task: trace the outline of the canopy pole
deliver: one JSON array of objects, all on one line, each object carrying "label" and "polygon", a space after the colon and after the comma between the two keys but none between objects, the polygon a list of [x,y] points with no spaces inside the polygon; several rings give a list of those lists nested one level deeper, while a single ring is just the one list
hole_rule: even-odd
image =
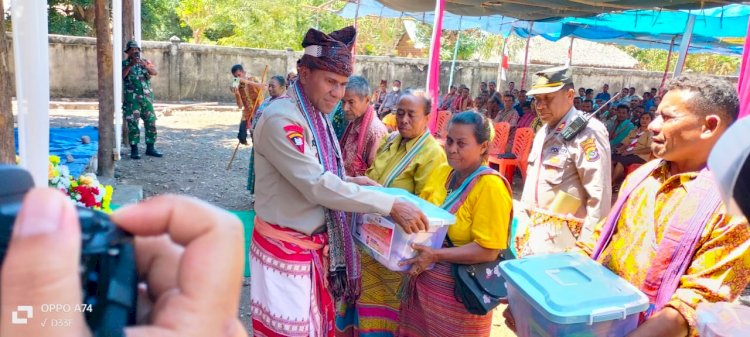
[{"label": "canopy pole", "polygon": [[678,77],[681,73],[684,67],[689,48],[694,26],[695,21],[696,17],[694,14],[690,14],[687,22],[686,27],[681,40],[678,59],[674,72],[673,77],[674,78]]},{"label": "canopy pole", "polygon": [[141,0],[133,0],[133,4],[134,34],[134,38],[138,45],[142,47],[142,35],[141,18],[142,14],[141,7]]},{"label": "canopy pole", "polygon": [[47,2],[12,0],[11,4],[15,71],[16,95],[18,108],[18,117],[20,165],[29,171],[37,187],[48,187],[49,143],[49,100],[50,94],[48,28]]},{"label": "canopy pole", "polygon": [[[739,119],[749,115],[750,115],[750,78],[748,78],[750,75],[750,38],[746,37],[745,39],[743,52],[738,81],[738,93],[740,101]],[[748,36],[750,36],[750,22],[748,28]]]},{"label": "canopy pole", "polygon": [[429,127],[432,132],[437,132],[436,127],[439,89],[440,59],[441,39],[445,0],[436,0],[435,13],[429,58],[428,74],[426,84],[427,89],[432,98],[432,103],[429,123]]},{"label": "canopy pole", "polygon": [[574,39],[576,38],[572,37],[570,39],[569,49],[568,47],[568,59],[566,65],[567,66],[571,66],[572,64],[573,51]]},{"label": "canopy pole", "polygon": [[673,53],[673,49],[677,36],[675,35],[672,39],[670,45],[669,51],[667,57],[665,69],[663,75],[662,80],[659,87],[659,95],[662,95],[664,86],[667,78],[670,67],[671,59]]},{"label": "canopy pole", "polygon": [[448,87],[449,91],[451,86],[452,88],[454,76],[455,62],[456,64],[457,55],[460,43],[461,31],[462,20],[463,16],[460,16],[459,20],[459,24],[457,36],[456,43],[454,50],[453,57],[450,70],[449,82]]},{"label": "canopy pole", "polygon": [[522,79],[521,81],[520,88],[523,89],[525,88],[525,84],[527,77],[528,62],[529,50],[530,40],[532,36],[532,34],[533,26],[534,22],[530,22],[529,30],[525,48],[524,64],[523,71]]},{"label": "canopy pole", "polygon": [[123,36],[122,32],[123,28],[123,0],[112,0],[112,10],[113,58],[113,64],[112,68],[113,84],[114,120],[115,142],[114,160],[118,162],[121,158],[122,128],[122,124],[123,120],[121,106],[122,108],[122,70],[123,46],[122,40]]},{"label": "canopy pole", "polygon": [[[354,22],[354,28],[357,29],[358,27],[358,22],[359,12],[361,0],[357,0],[357,4],[355,13]],[[354,68],[356,56],[356,50],[357,42],[355,38],[355,40],[352,49],[352,65]]]}]

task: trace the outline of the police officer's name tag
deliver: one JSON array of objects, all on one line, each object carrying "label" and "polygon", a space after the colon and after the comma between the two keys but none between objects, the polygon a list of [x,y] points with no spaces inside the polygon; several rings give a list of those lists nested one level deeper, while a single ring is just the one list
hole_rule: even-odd
[{"label": "police officer's name tag", "polygon": [[564,146],[553,146],[548,149],[548,153],[552,155],[563,154],[561,155],[566,155],[569,153],[568,149]]}]

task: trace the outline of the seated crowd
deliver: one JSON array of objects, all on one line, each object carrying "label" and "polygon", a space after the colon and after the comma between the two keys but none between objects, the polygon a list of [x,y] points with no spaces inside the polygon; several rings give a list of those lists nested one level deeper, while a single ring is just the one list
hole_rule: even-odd
[{"label": "seated crowd", "polygon": [[[537,74],[540,79],[528,92],[510,82],[502,92],[494,81],[482,82],[475,97],[466,85],[453,86],[435,101],[422,89],[401,89],[401,80],[381,81],[373,92],[367,78],[351,74],[350,59],[340,32],[328,35],[316,31],[304,40],[336,51],[324,56],[305,55],[298,65],[299,77],[290,83],[283,102],[271,104],[251,128],[256,138],[258,211],[251,255],[254,330],[264,335],[381,336],[489,336],[493,314],[474,315],[454,296],[455,280],[450,266],[491,262],[514,241],[521,257],[543,252],[578,251],[594,259],[648,294],[653,306],[632,336],[696,336],[695,308],[699,302],[734,301],[750,280],[750,229],[745,218],[730,216],[719,199],[697,208],[698,195],[713,187],[705,170],[708,153],[724,131],[738,116],[737,92],[727,82],[703,77],[679,77],[659,96],[655,88],[639,97],[632,86],[612,96],[606,83],[598,94],[593,89],[575,88],[568,67],[553,68]],[[456,223],[448,229],[446,242],[438,249],[415,245],[416,257],[400,262],[410,270],[404,274],[387,269],[360,247],[351,248],[348,212],[388,215],[408,234],[425,228],[424,215],[395,198],[356,185],[398,187],[456,215]],[[565,238],[546,231],[549,251],[532,242],[550,227],[525,228],[511,238],[509,230],[514,219],[511,185],[502,173],[487,167],[496,123],[509,124],[508,150],[519,128],[529,128],[536,134],[521,204],[530,221],[545,220],[571,229]],[[691,232],[692,248],[678,258],[685,268],[664,287],[653,284],[653,270],[670,265],[659,244],[665,236],[675,241],[673,228],[697,221],[703,230]],[[300,192],[293,205],[310,216],[287,219],[272,188]],[[443,140],[436,139],[429,127],[433,102],[450,114]],[[580,113],[597,113],[570,144],[557,137]],[[557,201],[560,191],[579,201],[559,220],[546,206]],[[296,265],[315,270],[301,284],[298,278],[273,272],[275,266]],[[624,179],[621,197],[611,206],[612,187]],[[337,256],[340,269],[321,270],[321,259],[334,263]],[[339,144],[342,170],[325,160],[335,160]],[[508,327],[515,328],[511,310],[505,311]],[[310,134],[301,115],[311,119]],[[324,142],[326,133],[339,141]],[[315,119],[316,111],[329,121]],[[325,241],[336,234],[339,241]],[[312,148],[306,138],[312,133]]]}]

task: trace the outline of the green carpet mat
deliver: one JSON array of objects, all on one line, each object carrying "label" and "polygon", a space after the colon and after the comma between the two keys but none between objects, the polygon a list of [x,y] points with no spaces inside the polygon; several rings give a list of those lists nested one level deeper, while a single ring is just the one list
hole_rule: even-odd
[{"label": "green carpet mat", "polygon": [[238,217],[242,222],[244,229],[244,241],[245,245],[244,254],[245,263],[244,276],[249,277],[250,275],[249,260],[249,250],[253,228],[253,220],[255,216],[255,211],[229,211]]}]

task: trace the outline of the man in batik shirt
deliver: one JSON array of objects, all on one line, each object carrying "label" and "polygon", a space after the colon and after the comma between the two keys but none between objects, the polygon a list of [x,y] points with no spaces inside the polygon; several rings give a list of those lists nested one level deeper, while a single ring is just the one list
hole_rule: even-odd
[{"label": "man in batik shirt", "polygon": [[698,304],[704,302],[735,301],[750,280],[750,232],[746,218],[729,215],[706,163],[710,152],[719,138],[738,116],[739,102],[735,87],[727,81],[705,77],[680,77],[672,82],[657,111],[657,117],[648,127],[655,134],[651,147],[657,159],[646,164],[630,175],[623,183],[620,196],[607,220],[600,224],[592,240],[578,242],[578,246],[602,264],[645,292],[650,298],[652,307],[644,317],[645,321],[631,336],[698,336],[695,311]]},{"label": "man in batik shirt", "polygon": [[248,76],[241,64],[236,64],[231,69],[231,73],[234,78],[234,81],[231,90],[235,97],[237,105],[242,111],[242,115],[239,127],[238,139],[243,145],[247,145],[247,131],[251,126],[250,124],[257,109],[256,105],[260,104],[257,96],[261,94],[263,87],[263,83],[258,83],[258,80]]}]

